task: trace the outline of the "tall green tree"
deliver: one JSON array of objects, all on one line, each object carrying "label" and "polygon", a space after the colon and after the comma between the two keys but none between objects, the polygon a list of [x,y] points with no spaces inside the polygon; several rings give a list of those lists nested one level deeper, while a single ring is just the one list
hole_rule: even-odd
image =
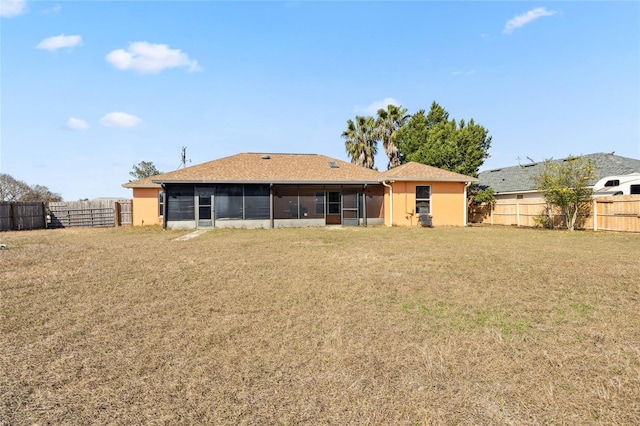
[{"label": "tall green tree", "polygon": [[426,123],[428,130],[439,124],[449,122],[449,113],[444,108],[434,101],[431,106],[430,110],[426,118],[427,122]]},{"label": "tall green tree", "polygon": [[398,129],[405,125],[410,117],[407,113],[407,109],[402,108],[402,106],[397,106],[389,104],[386,109],[379,109],[377,112],[377,118],[376,123],[379,133],[379,140],[381,140],[386,154],[389,160],[388,168],[392,168],[401,164],[399,156],[399,152],[394,140],[395,135]]},{"label": "tall green tree", "polygon": [[565,160],[559,161],[545,160],[542,169],[535,177],[536,188],[543,193],[547,203],[560,209],[562,213],[566,228],[573,231],[578,217],[578,212],[588,207],[592,194],[592,190],[588,183],[595,178],[595,166],[592,160],[587,158],[570,156]]},{"label": "tall green tree", "polygon": [[377,142],[379,133],[374,117],[356,116],[355,121],[351,120],[347,120],[347,128],[341,135],[345,140],[345,150],[351,159],[351,163],[372,169],[374,166],[374,157],[377,152]]},{"label": "tall green tree", "polygon": [[136,165],[134,165],[132,170],[128,173],[137,180],[157,175],[162,173],[156,167],[153,162],[147,161],[142,161]]},{"label": "tall green tree", "polygon": [[477,123],[472,119],[467,122],[462,120],[449,119],[449,113],[441,106],[434,101],[428,114],[421,110],[412,116],[405,125],[397,131],[394,137],[394,142],[398,148],[400,161],[405,162],[413,161],[476,177],[480,167],[489,156],[489,149],[491,145],[491,138],[487,129]]}]

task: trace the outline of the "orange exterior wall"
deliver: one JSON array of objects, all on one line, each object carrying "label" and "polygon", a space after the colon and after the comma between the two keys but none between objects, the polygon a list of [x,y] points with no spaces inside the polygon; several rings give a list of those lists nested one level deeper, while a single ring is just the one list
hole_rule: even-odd
[{"label": "orange exterior wall", "polygon": [[158,209],[158,195],[162,188],[133,188],[133,214],[133,226],[148,225],[162,224],[162,218],[159,214]]},{"label": "orange exterior wall", "polygon": [[416,186],[431,185],[431,211],[433,226],[466,226],[465,220],[466,202],[464,195],[465,183],[461,182],[407,182],[398,181],[388,184],[393,186],[393,223],[390,224],[391,215],[390,208],[390,189],[385,187],[385,198],[384,202],[385,214],[385,226],[419,226],[418,220],[415,210]]}]

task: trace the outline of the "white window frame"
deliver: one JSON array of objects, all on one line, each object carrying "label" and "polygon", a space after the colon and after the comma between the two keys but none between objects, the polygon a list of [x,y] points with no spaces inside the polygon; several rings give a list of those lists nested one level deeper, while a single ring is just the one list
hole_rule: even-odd
[{"label": "white window frame", "polygon": [[[421,215],[425,214],[427,215],[431,215],[432,209],[432,200],[431,202],[432,196],[431,185],[416,185],[415,190],[416,197],[415,208],[416,215]],[[418,189],[420,188],[428,188],[429,192],[429,197],[427,198],[422,197],[418,197]],[[418,204],[421,202],[426,202],[424,201],[428,202],[428,212],[420,211],[419,210]]]},{"label": "white window frame", "polygon": [[163,217],[164,209],[164,204],[166,199],[165,192],[166,191],[160,191],[158,194],[158,207],[159,217]]}]

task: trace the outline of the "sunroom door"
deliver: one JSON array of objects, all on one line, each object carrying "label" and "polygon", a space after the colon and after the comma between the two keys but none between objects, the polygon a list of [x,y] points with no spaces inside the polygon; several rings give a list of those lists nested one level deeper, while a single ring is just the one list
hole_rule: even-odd
[{"label": "sunroom door", "polygon": [[344,188],[342,196],[342,226],[359,226],[359,214],[358,191],[355,189],[348,189]]},{"label": "sunroom door", "polygon": [[210,187],[196,187],[195,195],[196,197],[196,222],[198,228],[209,228],[213,227],[213,199],[214,189]]},{"label": "sunroom door", "polygon": [[327,191],[326,201],[327,205],[326,211],[325,220],[326,225],[340,225],[342,216],[342,195],[340,191]]}]

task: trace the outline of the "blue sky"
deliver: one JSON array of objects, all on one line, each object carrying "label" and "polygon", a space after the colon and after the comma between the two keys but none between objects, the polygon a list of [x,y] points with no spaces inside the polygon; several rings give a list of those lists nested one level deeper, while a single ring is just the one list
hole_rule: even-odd
[{"label": "blue sky", "polygon": [[[488,129],[492,138],[491,156],[480,170],[514,165],[523,162],[605,151],[640,159],[640,2],[373,2],[53,1],[0,0],[0,84],[0,172],[32,184],[45,185],[68,200],[102,197],[131,197],[131,191],[121,187],[135,163],[151,160],[163,173],[179,167],[181,147],[187,146],[187,158],[195,164],[242,152],[277,152],[318,153],[348,161],[341,135],[349,118],[370,114],[388,102],[404,105],[412,114],[438,101],[455,119],[473,119]],[[387,163],[381,147],[375,165],[383,170]]]}]

